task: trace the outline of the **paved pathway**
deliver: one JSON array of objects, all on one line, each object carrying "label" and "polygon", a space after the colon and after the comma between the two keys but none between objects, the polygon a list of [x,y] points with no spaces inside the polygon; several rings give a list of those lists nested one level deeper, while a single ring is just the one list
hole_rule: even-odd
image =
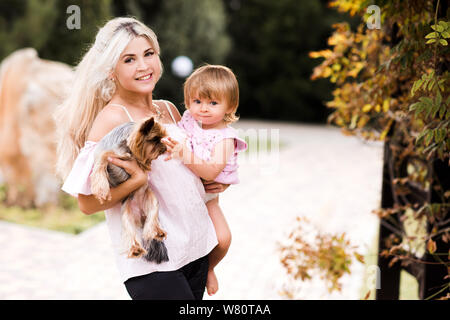
[{"label": "paved pathway", "polygon": [[[278,244],[287,238],[298,215],[308,217],[316,228],[323,232],[345,232],[362,254],[367,253],[376,237],[378,219],[370,212],[379,206],[380,198],[382,159],[382,143],[364,142],[354,137],[343,136],[337,128],[326,126],[304,125],[254,121],[240,121],[236,126],[245,135],[263,135],[266,128],[269,135],[278,132],[282,147],[279,153],[270,153],[265,157],[257,151],[249,154],[258,156],[242,155],[240,161],[240,184],[229,188],[221,197],[220,202],[233,234],[232,245],[225,259],[217,266],[216,271],[219,281],[219,292],[213,297],[205,295],[205,299],[285,299],[278,293],[288,282],[279,261]],[[77,236],[22,226],[0,221],[0,299],[130,299],[120,282],[111,250],[109,237],[106,225],[102,223]],[[303,282],[296,286],[296,297],[302,299],[360,299],[365,270],[364,265],[354,262],[351,268],[352,273],[342,279],[343,292],[328,293],[324,282],[317,276],[313,281]]]}]

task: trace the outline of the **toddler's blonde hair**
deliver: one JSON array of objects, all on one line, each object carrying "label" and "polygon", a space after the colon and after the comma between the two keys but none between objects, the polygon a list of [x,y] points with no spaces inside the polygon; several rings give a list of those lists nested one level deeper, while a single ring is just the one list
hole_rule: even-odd
[{"label": "toddler's blonde hair", "polygon": [[220,65],[205,65],[195,70],[186,80],[184,84],[184,100],[185,106],[188,110],[191,101],[195,95],[201,98],[226,100],[229,112],[226,113],[223,120],[228,124],[236,121],[240,118],[236,114],[239,102],[239,89],[236,77],[230,68]]}]

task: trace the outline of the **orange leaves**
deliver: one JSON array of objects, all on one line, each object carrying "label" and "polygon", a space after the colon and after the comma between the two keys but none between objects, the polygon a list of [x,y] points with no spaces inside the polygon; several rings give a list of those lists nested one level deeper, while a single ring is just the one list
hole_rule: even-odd
[{"label": "orange leaves", "polygon": [[[411,263],[420,263],[423,254],[428,253],[438,258],[439,262],[448,266],[448,252],[438,252],[441,248],[439,241],[450,243],[450,233],[448,229],[448,214],[450,191],[444,189],[438,173],[431,170],[437,158],[450,164],[450,74],[447,67],[450,56],[448,41],[450,37],[450,22],[438,20],[436,2],[407,0],[401,7],[400,1],[379,3],[383,15],[381,30],[369,30],[362,21],[354,32],[344,23],[334,25],[335,31],[328,41],[329,51],[324,50],[311,54],[312,58],[323,57],[324,61],[314,69],[312,79],[327,78],[336,84],[332,99],[326,106],[335,110],[328,118],[328,122],[338,125],[346,135],[359,135],[366,139],[387,140],[388,133],[392,133],[388,140],[391,154],[387,159],[394,202],[391,208],[383,208],[374,211],[377,215],[390,223],[391,231],[399,236],[398,240],[388,239],[383,255],[391,257],[390,265],[400,261],[404,265]],[[362,0],[333,0],[330,5],[351,14],[362,13]],[[437,197],[430,203],[430,194]]]},{"label": "orange leaves", "polygon": [[376,66],[379,62],[387,60],[390,56],[390,50],[385,50],[385,46],[381,44],[382,36],[379,31],[369,32],[360,26],[356,32],[352,32],[348,24],[344,23],[334,24],[335,31],[329,39],[328,44],[332,46],[332,50],[328,49],[310,53],[310,57],[326,59],[314,69],[310,79],[329,78],[331,83],[337,83],[337,88],[333,93],[333,100],[327,103],[328,107],[336,109],[336,112],[328,118],[341,127],[345,127],[344,134],[360,134],[369,139],[384,139],[392,122],[391,116],[384,116],[395,107],[390,102],[389,94],[394,80],[385,74],[376,72],[378,68]]},{"label": "orange leaves", "polygon": [[330,7],[335,7],[341,12],[347,12],[352,16],[356,15],[355,14],[359,13],[363,10],[365,10],[365,1],[361,0],[332,0],[329,4]]},{"label": "orange leaves", "polygon": [[384,140],[386,136],[390,129],[393,122],[393,119],[390,119],[388,123],[384,129],[383,130],[379,137],[379,140]]},{"label": "orange leaves", "polygon": [[314,58],[318,58],[322,57],[326,59],[328,59],[332,57],[333,53],[331,50],[327,49],[318,51],[314,52],[310,52],[309,54],[309,57]]},{"label": "orange leaves", "polygon": [[356,62],[352,65],[352,69],[348,71],[347,75],[352,77],[355,78],[356,78],[361,70],[365,67],[365,63],[363,62]]},{"label": "orange leaves", "polygon": [[[288,274],[294,278],[303,281],[311,279],[316,273],[327,282],[329,291],[337,290],[341,290],[340,278],[346,273],[350,273],[350,268],[353,258],[364,264],[364,257],[356,251],[356,247],[352,246],[344,233],[337,235],[326,233],[321,233],[305,218],[298,217],[296,225],[290,235],[285,244],[281,246],[281,262]],[[293,294],[286,293],[289,297]]]},{"label": "orange leaves", "polygon": [[436,242],[431,239],[429,239],[427,243],[427,249],[429,252],[429,253],[433,254],[435,253],[437,249],[436,244]]},{"label": "orange leaves", "polygon": [[359,262],[364,263],[365,263],[364,256],[363,256],[356,252],[354,252],[354,255]]}]

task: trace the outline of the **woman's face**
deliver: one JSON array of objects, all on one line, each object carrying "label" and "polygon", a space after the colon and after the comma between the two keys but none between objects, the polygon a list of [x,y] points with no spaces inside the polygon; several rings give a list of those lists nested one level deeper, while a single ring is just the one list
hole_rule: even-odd
[{"label": "woman's face", "polygon": [[161,74],[161,67],[158,55],[152,47],[150,42],[144,37],[136,37],[135,39],[131,40],[122,53],[116,66],[113,76],[118,87],[118,90],[130,91],[136,93],[147,94],[152,92]]}]

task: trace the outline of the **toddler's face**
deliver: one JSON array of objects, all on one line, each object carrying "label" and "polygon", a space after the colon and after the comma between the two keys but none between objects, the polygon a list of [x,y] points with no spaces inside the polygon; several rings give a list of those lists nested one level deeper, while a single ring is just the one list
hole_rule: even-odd
[{"label": "toddler's face", "polygon": [[223,125],[224,123],[223,119],[229,108],[227,102],[223,99],[214,99],[204,98],[193,95],[188,107],[189,110],[194,119],[202,123],[202,128],[207,129],[213,128],[220,125]]}]

